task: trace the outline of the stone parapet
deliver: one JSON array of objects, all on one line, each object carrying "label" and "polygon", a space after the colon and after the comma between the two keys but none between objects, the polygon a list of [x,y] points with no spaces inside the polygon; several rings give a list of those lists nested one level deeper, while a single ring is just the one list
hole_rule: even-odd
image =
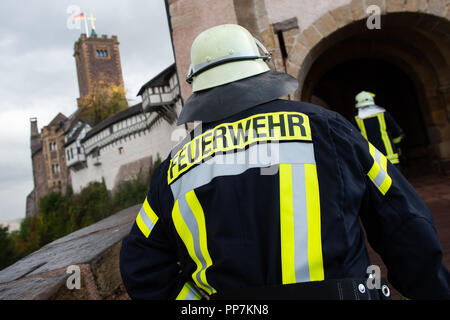
[{"label": "stone parapet", "polygon": [[[88,299],[92,300],[107,299],[123,289],[119,268],[119,256],[122,240],[129,232],[141,205],[140,204],[121,211],[92,225],[67,235],[48,244],[37,251],[18,261],[14,264],[0,271],[0,300],[32,300],[55,299]],[[69,289],[67,283],[75,273],[70,271],[70,266],[75,266],[80,272],[80,288]],[[125,292],[120,298],[128,298]]]}]

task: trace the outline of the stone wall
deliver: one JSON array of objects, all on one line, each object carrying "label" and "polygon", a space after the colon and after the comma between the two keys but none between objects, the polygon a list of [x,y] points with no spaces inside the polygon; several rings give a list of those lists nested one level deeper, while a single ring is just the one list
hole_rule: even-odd
[{"label": "stone wall", "polygon": [[[32,300],[55,299],[87,299],[91,300],[112,299],[128,299],[122,283],[119,267],[119,256],[122,240],[130,231],[141,205],[137,205],[121,211],[101,221],[52,242],[12,265],[0,271],[0,300]],[[76,273],[70,268],[79,269],[80,289],[74,288],[69,285],[74,284],[72,280]]]},{"label": "stone wall", "polygon": [[190,63],[190,48],[194,39],[199,33],[207,28],[217,25],[229,23],[237,23],[236,13],[234,9],[233,0],[180,0],[176,1],[168,1],[172,30],[172,36],[174,47],[174,53],[177,65],[177,71],[179,76],[182,95],[184,102],[191,94],[191,88],[184,80],[188,71]]}]

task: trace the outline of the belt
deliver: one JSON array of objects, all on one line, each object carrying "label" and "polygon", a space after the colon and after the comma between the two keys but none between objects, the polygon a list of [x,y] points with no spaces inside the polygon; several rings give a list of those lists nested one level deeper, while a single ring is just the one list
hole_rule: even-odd
[{"label": "belt", "polygon": [[211,300],[390,300],[390,291],[385,280],[381,279],[379,289],[369,289],[366,283],[366,279],[330,279],[330,280],[299,283],[283,285],[278,285],[259,287],[250,287],[229,289],[229,290],[211,295]]}]

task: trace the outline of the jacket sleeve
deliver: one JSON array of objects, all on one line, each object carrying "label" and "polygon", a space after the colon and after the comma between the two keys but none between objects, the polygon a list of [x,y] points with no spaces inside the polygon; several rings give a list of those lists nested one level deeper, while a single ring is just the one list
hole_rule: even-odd
[{"label": "jacket sleeve", "polygon": [[367,235],[368,241],[374,250],[380,255],[388,270],[388,280],[403,296],[413,299],[450,299],[449,283],[450,277],[448,270],[442,262],[442,250],[436,229],[431,214],[423,201],[397,168],[387,161],[386,157],[368,142],[342,117],[336,114],[336,134],[339,135],[342,143],[336,145],[340,153],[349,155],[345,164],[361,171],[359,175],[365,182],[366,188],[360,210],[360,218]]},{"label": "jacket sleeve", "polygon": [[385,114],[386,124],[392,136],[393,142],[396,144],[400,143],[404,137],[404,134],[402,130],[393,117],[390,113],[386,111]]},{"label": "jacket sleeve", "polygon": [[168,235],[166,226],[160,215],[158,199],[158,168],[153,175],[151,181],[150,190],[136,218],[129,235],[124,238],[120,255],[120,269],[123,282],[129,295],[132,299],[145,300],[151,299],[162,300],[172,299],[183,300],[199,300],[201,295],[194,285],[184,277],[180,270],[176,253],[175,246],[171,245],[171,240]]}]

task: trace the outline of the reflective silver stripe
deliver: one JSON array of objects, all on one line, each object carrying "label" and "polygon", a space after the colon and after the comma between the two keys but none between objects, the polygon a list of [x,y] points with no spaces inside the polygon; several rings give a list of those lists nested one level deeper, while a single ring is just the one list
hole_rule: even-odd
[{"label": "reflective silver stripe", "polygon": [[142,220],[147,227],[150,231],[150,233],[155,225],[151,220],[147,214],[143,206],[142,206],[139,212],[140,215]]},{"label": "reflective silver stripe", "polygon": [[185,300],[194,300],[197,295],[199,295],[199,294],[196,289],[192,286],[189,289],[189,291],[186,297],[185,296]]},{"label": "reflective silver stripe", "polygon": [[382,183],[383,183],[385,179],[387,174],[386,173],[381,166],[379,162],[378,164],[380,168],[380,170],[378,172],[377,176],[373,179],[373,183],[378,187],[376,188],[380,188]]},{"label": "reflective silver stripe", "polygon": [[291,166],[292,168],[292,189],[293,207],[294,229],[295,248],[294,252],[295,274],[297,282],[303,282],[310,281],[308,258],[308,224],[307,217],[306,196],[305,173],[304,164],[296,164]]},{"label": "reflective silver stripe", "polygon": [[374,160],[375,160],[379,167],[379,170],[375,178],[373,179],[373,183],[379,188],[384,181],[387,175],[387,174],[383,168],[381,159],[382,155],[380,151],[379,150],[375,148],[374,156]]},{"label": "reflective silver stripe", "polygon": [[315,164],[314,150],[312,143],[295,142],[288,142],[284,143],[273,143],[252,145],[248,149],[235,153],[217,154],[212,158],[205,162],[193,168],[186,173],[170,185],[175,200],[190,191],[208,183],[215,177],[222,176],[238,175],[246,171],[251,168],[262,168],[281,163],[300,164]]},{"label": "reflective silver stripe", "polygon": [[379,165],[381,169],[381,159],[382,155],[380,151],[379,150],[375,148],[375,152],[374,157],[375,160]]},{"label": "reflective silver stripe", "polygon": [[202,271],[207,268],[207,263],[202,253],[200,248],[199,227],[196,219],[194,214],[188,204],[185,196],[183,196],[178,199],[178,202],[180,213],[187,227],[192,235],[195,254],[201,264],[201,269],[197,272],[195,274],[197,282],[205,287],[210,288],[210,286],[202,281],[201,276]]}]

